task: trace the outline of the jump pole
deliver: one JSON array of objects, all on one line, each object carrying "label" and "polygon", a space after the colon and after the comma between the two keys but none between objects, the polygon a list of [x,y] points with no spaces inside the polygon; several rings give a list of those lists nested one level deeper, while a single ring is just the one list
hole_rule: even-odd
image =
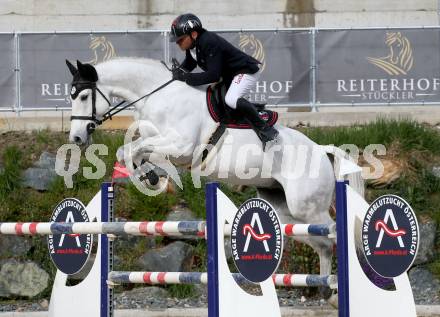
[{"label": "jump pole", "polygon": [[[114,189],[110,183],[103,183],[100,191],[87,206],[88,217],[99,222],[97,223],[0,223],[0,234],[55,234],[88,233],[95,234],[101,232],[98,242],[98,252],[90,271],[82,282],[74,286],[66,286],[67,275],[58,271],[54,283],[49,310],[49,316],[53,317],[62,315],[68,317],[83,315],[106,317],[113,316],[113,291],[108,284],[111,280],[110,271],[120,278],[130,280],[128,272],[113,272],[113,243],[107,235],[114,231],[117,235],[125,230],[120,224],[112,222],[114,213]],[[415,305],[410,284],[406,273],[391,279],[396,289],[392,290],[379,288],[367,277],[360,264],[357,253],[356,237],[359,233],[358,222],[363,219],[368,208],[367,202],[343,180],[345,175],[359,171],[359,167],[343,159],[336,185],[337,220],[339,316],[367,317],[397,315],[401,317],[416,317]],[[263,296],[254,296],[247,293],[237,286],[236,277],[229,270],[224,249],[224,239],[225,223],[231,223],[237,209],[226,195],[219,190],[216,184],[209,184],[206,191],[207,215],[208,269],[207,273],[209,317],[220,317],[236,315],[269,316],[280,316],[278,302],[273,282],[269,279],[260,284]],[[323,226],[301,225],[299,232],[320,235],[326,230]],[[289,235],[293,235],[290,227],[286,226],[282,229]],[[325,285],[324,280],[315,280],[317,285]],[[185,275],[191,280],[196,274]],[[199,273],[202,283],[204,273]]]}]

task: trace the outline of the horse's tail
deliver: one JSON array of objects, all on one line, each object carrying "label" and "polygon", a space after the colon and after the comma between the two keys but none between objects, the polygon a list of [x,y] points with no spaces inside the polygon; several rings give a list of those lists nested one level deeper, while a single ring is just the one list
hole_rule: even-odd
[{"label": "horse's tail", "polygon": [[323,146],[323,147],[327,154],[331,156],[335,173],[336,178],[339,180],[348,180],[351,187],[355,189],[362,197],[364,197],[365,191],[365,187],[364,180],[362,177],[362,168],[357,165],[349,155],[349,154],[339,148],[332,145]]}]

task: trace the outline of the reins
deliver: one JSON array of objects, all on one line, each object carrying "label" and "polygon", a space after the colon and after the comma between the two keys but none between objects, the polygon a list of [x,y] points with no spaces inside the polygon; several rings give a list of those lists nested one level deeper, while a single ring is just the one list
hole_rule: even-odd
[{"label": "reins", "polygon": [[125,103],[125,101],[120,102],[119,104],[115,106],[110,108],[105,114],[104,112],[103,118],[99,124],[109,119],[111,120],[113,116],[122,111],[128,108],[139,101],[149,96],[162,89],[174,81],[174,79],[170,79],[170,80],[160,86],[149,93],[139,98],[134,101],[123,106],[118,109],[115,108],[117,108],[121,105]]},{"label": "reins", "polygon": [[[96,82],[76,82],[72,83],[72,86],[77,85],[81,85],[83,90],[87,88],[92,90],[92,116],[71,116],[69,120],[88,120],[93,121],[96,125],[100,125],[108,119],[112,120],[112,117],[118,113],[128,108],[141,100],[150,96],[156,92],[162,89],[175,80],[171,79],[166,82],[152,91],[145,95],[137,99],[132,102],[126,104],[125,105],[126,101],[122,101],[116,105],[112,106],[109,100],[96,85]],[[96,91],[98,91],[101,95],[107,102],[109,105],[110,109],[102,115],[102,119],[98,119],[96,116]],[[161,61],[161,62],[169,71],[173,71],[166,64],[165,62]],[[173,67],[175,67],[177,61],[173,58]],[[121,107],[119,106],[124,105]]]}]

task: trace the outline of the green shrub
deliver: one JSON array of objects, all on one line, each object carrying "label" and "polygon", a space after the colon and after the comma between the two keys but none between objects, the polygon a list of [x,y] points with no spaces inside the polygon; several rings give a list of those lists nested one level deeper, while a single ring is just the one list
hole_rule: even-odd
[{"label": "green shrub", "polygon": [[17,146],[9,146],[5,151],[3,157],[3,170],[0,174],[0,199],[6,199],[7,195],[12,192],[20,188],[22,179],[21,177],[22,165],[22,153]]}]

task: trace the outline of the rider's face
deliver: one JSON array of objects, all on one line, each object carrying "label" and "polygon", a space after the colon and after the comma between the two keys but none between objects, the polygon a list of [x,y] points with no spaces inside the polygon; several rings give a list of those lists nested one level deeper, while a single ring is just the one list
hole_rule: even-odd
[{"label": "rider's face", "polygon": [[175,42],[177,43],[180,48],[180,49],[184,51],[190,49],[192,45],[192,40],[190,36],[191,35],[185,35],[181,37]]}]

